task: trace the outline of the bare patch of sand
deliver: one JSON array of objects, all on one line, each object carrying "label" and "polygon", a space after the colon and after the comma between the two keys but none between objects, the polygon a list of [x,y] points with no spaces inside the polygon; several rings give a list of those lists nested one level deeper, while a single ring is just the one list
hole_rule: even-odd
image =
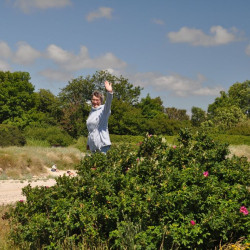
[{"label": "bare patch of sand", "polygon": [[[67,170],[60,170],[56,172],[51,172],[50,168],[47,168],[47,173],[43,174],[42,176],[38,177],[37,176],[30,180],[0,180],[0,205],[12,204],[20,200],[24,200],[27,198],[26,197],[22,195],[22,188],[30,184],[32,187],[39,186],[52,186],[56,184],[55,176],[56,177],[63,176],[64,174],[67,175]],[[75,170],[70,170],[75,176],[76,174]]]}]

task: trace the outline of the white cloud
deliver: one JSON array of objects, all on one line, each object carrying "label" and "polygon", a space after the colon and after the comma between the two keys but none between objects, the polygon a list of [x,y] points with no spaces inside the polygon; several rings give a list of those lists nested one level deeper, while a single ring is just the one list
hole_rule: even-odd
[{"label": "white cloud", "polygon": [[230,31],[220,26],[212,26],[210,29],[210,35],[205,34],[202,30],[196,29],[192,29],[187,27],[183,27],[177,32],[169,32],[167,35],[171,42],[176,43],[188,43],[194,46],[214,46],[226,44],[237,41],[238,41],[242,38],[236,36],[237,32],[238,32],[236,28],[232,28]]},{"label": "white cloud", "polygon": [[73,77],[71,73],[64,71],[49,69],[45,69],[47,70],[44,70],[38,73],[43,76],[49,80],[60,82],[64,82],[69,81]]},{"label": "white cloud", "polygon": [[11,71],[11,69],[10,65],[6,62],[2,60],[0,60],[0,71]]},{"label": "white cloud", "polygon": [[18,48],[16,52],[13,57],[13,60],[15,63],[27,65],[33,63],[37,58],[41,57],[41,53],[33,48],[28,44],[24,42],[19,42],[18,44]]},{"label": "white cloud", "polygon": [[163,25],[166,23],[162,20],[158,19],[153,19],[152,22],[159,25]]},{"label": "white cloud", "polygon": [[3,58],[10,58],[12,54],[11,51],[11,50],[7,43],[2,41],[0,43],[0,57]]},{"label": "white cloud", "polygon": [[81,47],[80,52],[77,56],[71,52],[69,52],[55,45],[50,45],[47,49],[47,57],[52,60],[61,67],[68,71],[75,71],[86,68],[94,68],[98,69],[113,68],[122,68],[126,67],[126,63],[119,59],[114,55],[111,53],[107,53],[97,58],[92,58],[91,59],[88,53],[88,49],[84,46]]},{"label": "white cloud", "polygon": [[113,9],[108,7],[101,7],[97,10],[89,13],[86,18],[89,22],[93,21],[97,19],[104,18],[108,19],[112,19],[112,15]]},{"label": "white cloud", "polygon": [[14,6],[19,8],[24,12],[26,13],[31,11],[33,9],[40,9],[57,8],[61,8],[67,6],[71,4],[71,0],[15,0],[14,2]]},{"label": "white cloud", "polygon": [[205,80],[204,76],[200,74],[197,75],[197,79],[192,79],[182,76],[178,74],[166,75],[161,75],[151,72],[146,73],[138,73],[131,77],[136,85],[143,86],[141,87],[145,87],[152,86],[155,90],[160,91],[168,91],[180,97],[189,96],[202,96],[217,95],[223,89],[220,87],[205,87],[202,85]]},{"label": "white cloud", "polygon": [[250,44],[247,46],[245,51],[248,56],[250,56]]}]

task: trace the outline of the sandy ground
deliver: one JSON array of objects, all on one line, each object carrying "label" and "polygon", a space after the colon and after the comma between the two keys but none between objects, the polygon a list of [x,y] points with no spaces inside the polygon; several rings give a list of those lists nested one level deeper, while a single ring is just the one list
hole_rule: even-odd
[{"label": "sandy ground", "polygon": [[[49,168],[47,171],[48,171],[47,176],[51,177],[52,178],[46,179],[48,178],[42,179],[35,179],[22,181],[20,180],[0,180],[0,205],[4,205],[14,203],[17,201],[26,199],[27,198],[22,195],[22,188],[28,185],[29,183],[32,187],[39,186],[53,186],[56,182],[54,178],[53,177],[55,177],[60,176],[66,174],[67,176],[67,171],[64,171],[60,170],[57,172],[51,172]],[[75,174],[75,170],[71,170],[71,172]]]}]

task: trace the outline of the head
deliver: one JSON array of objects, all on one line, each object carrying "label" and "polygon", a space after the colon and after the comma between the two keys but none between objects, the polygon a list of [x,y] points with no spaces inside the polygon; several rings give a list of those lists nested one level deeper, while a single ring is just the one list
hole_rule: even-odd
[{"label": "head", "polygon": [[96,108],[102,104],[103,102],[103,95],[98,91],[94,91],[92,95],[92,97],[91,101],[92,107]]}]

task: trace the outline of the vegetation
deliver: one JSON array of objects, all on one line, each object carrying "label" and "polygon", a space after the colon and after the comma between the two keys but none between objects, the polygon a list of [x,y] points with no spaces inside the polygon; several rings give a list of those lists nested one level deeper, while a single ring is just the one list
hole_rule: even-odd
[{"label": "vegetation", "polygon": [[[249,235],[249,217],[248,213],[249,197],[249,162],[242,154],[249,157],[250,81],[232,84],[227,93],[223,90],[206,111],[193,106],[191,120],[185,110],[164,106],[160,97],[152,98],[148,95],[140,99],[142,88],[134,86],[122,76],[118,77],[104,71],[100,71],[91,76],[81,76],[69,82],[57,96],[45,89],[35,92],[28,72],[0,72],[0,158],[1,178],[19,178],[29,175],[33,176],[45,171],[44,166],[49,167],[56,163],[59,169],[71,169],[77,166],[78,176],[74,178],[63,177],[57,178],[57,184],[51,188],[27,186],[23,191],[27,198],[27,202],[19,202],[8,213],[9,207],[1,207],[0,212],[4,219],[0,223],[0,243],[11,230],[12,247],[5,241],[0,247],[4,249],[36,249],[42,247],[59,249],[84,247],[138,249],[166,249],[181,248],[201,249],[225,246],[221,249],[229,249],[239,245],[246,249]],[[104,91],[102,82],[106,79],[113,83],[114,97],[109,125],[113,146],[106,156],[99,154],[83,157],[86,147],[87,134],[86,121],[90,108],[89,102],[94,89]],[[223,142],[230,144],[230,155],[227,147]],[[5,232],[1,231],[2,227],[9,227]],[[227,242],[236,242],[234,246]]]},{"label": "vegetation", "polygon": [[41,176],[48,173],[46,168],[50,168],[53,164],[57,165],[58,169],[64,170],[69,169],[74,169],[79,163],[83,157],[83,154],[78,149],[71,147],[64,148],[60,147],[53,148],[49,147],[28,146],[22,147],[15,147],[14,146],[10,147],[0,148],[0,168],[3,170],[0,174],[0,179],[7,179],[5,178],[18,179],[28,177],[32,178],[34,176]]},{"label": "vegetation", "polygon": [[10,125],[4,125],[0,124],[0,146],[3,147],[14,145],[17,146],[21,146],[25,145],[26,141],[25,137],[22,135],[21,131],[17,127]]},{"label": "vegetation", "polygon": [[249,163],[245,157],[227,157],[229,151],[227,145],[216,142],[204,134],[200,133],[193,135],[186,130],[181,130],[177,145],[169,146],[162,137],[147,135],[136,151],[128,147],[120,147],[114,148],[105,155],[97,153],[91,156],[86,156],[78,167],[78,176],[74,178],[66,177],[59,177],[55,186],[49,188],[43,187],[32,188],[28,186],[22,190],[28,201],[17,203],[10,213],[4,215],[10,219],[12,227],[11,237],[17,246],[28,246],[32,249],[43,247],[53,248],[58,245],[63,246],[69,243],[80,247],[83,243],[93,247],[99,244],[106,244],[109,248],[148,249],[171,249],[182,248],[210,249],[228,242],[236,242],[243,238],[244,245],[249,235],[249,218],[247,205],[249,204],[249,191],[247,187],[249,178]]}]

